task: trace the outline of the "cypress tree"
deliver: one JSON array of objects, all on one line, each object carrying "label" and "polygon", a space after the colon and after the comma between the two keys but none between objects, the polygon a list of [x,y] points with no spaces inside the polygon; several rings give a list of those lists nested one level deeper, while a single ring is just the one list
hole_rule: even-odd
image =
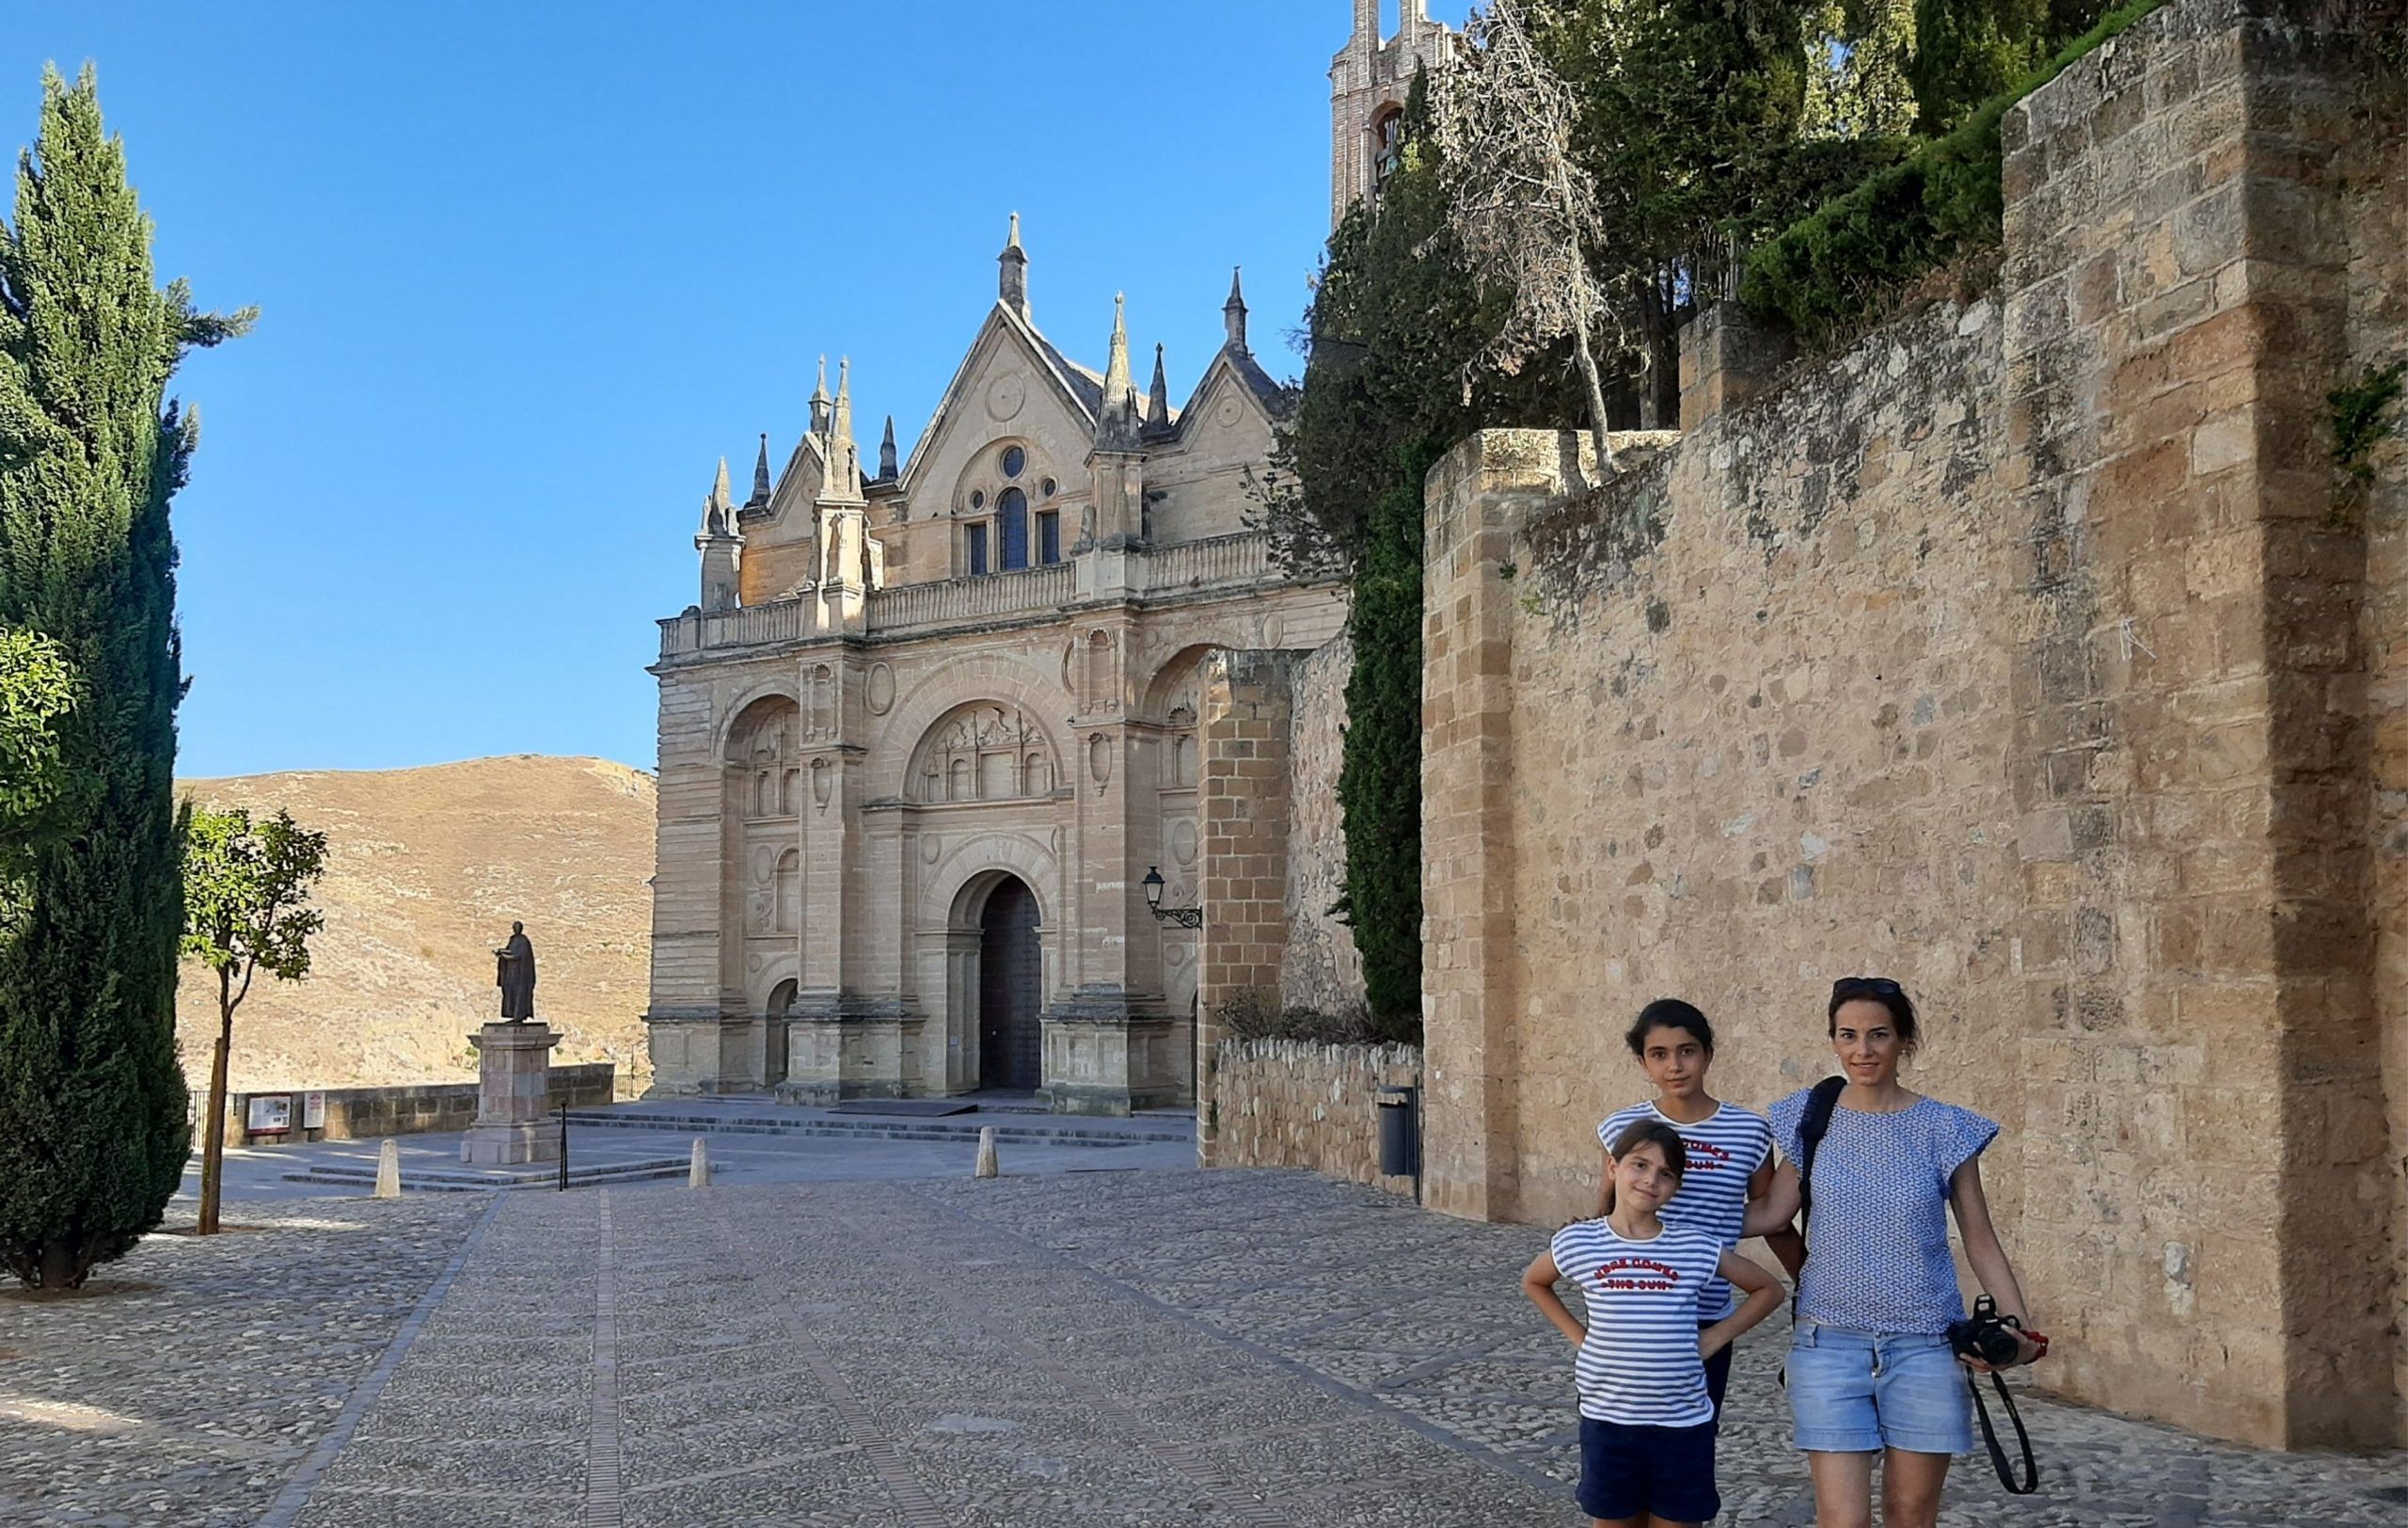
[{"label": "cypress tree", "polygon": [[249,319],[196,314],[182,285],[153,286],[150,225],[127,182],[122,143],[104,135],[91,70],[71,88],[48,69],[36,148],[20,155],[13,223],[0,227],[0,622],[54,641],[82,682],[83,701],[55,722],[62,784],[50,832],[32,845],[0,917],[0,1265],[40,1288],[71,1288],[157,1224],[188,1159],[187,1095],[176,1055],[173,988],[183,912],[172,782],[175,708],[183,690],[174,616],[175,548],[167,515],[196,440],[195,422],[164,398],[167,381],[186,347],[217,343]]}]

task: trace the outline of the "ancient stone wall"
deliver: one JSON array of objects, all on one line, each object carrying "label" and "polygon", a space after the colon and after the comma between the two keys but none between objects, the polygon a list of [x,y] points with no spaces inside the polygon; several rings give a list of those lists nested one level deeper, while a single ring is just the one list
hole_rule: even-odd
[{"label": "ancient stone wall", "polygon": [[1375,1094],[1382,1086],[1417,1086],[1420,1078],[1420,1050],[1406,1046],[1322,1045],[1291,1040],[1223,1041],[1216,1058],[1210,1098],[1217,1122],[1217,1147],[1208,1165],[1232,1167],[1295,1167],[1410,1196],[1412,1176],[1380,1174]]},{"label": "ancient stone wall", "polygon": [[[2366,454],[2364,480],[2346,486],[2342,514],[2362,517],[2368,531],[2365,645],[2370,666],[2367,701],[2371,719],[2370,820],[2366,836],[2373,851],[2371,902],[2375,927],[2374,991],[2380,1018],[2392,1172],[2388,1220],[2393,1228],[2395,1374],[2399,1393],[2408,1399],[2408,432],[2402,432],[2402,405],[2393,404],[2383,438]],[[2381,190],[2408,183],[2408,139],[2369,139],[2348,166],[2350,337],[2349,381],[2362,383],[2368,373],[2408,360],[2408,199]]]},{"label": "ancient stone wall", "polygon": [[1677,442],[1631,440],[1622,478],[1601,487],[1581,437],[1491,431],[1452,453],[1430,480],[1424,761],[1429,1202],[1459,1213],[1547,1222],[1581,1209],[1593,1174],[1593,1122],[1631,1093],[1616,1034],[1644,1000],[1674,993],[1703,1003],[1723,1030],[1716,1090],[1758,1106],[1830,1071],[1822,1004],[1834,976],[1889,974],[1916,992],[1928,1029],[1909,1084],[1990,1114],[2006,1132],[1984,1163],[1993,1208],[2040,1323],[2065,1341],[2041,1377],[2083,1399],[2266,1444],[2369,1443],[2400,1438],[2401,1018],[2403,791],[2393,570],[2403,555],[2396,444],[2354,499],[2333,468],[2330,390],[2401,353],[2399,139],[2365,113],[2349,63],[2242,0],[2177,0],[2039,91],[2008,118],[2006,248],[1997,298],[1923,311],[1762,393],[1691,378],[1701,418]]},{"label": "ancient stone wall", "polygon": [[1361,963],[1350,929],[1331,912],[1343,893],[1346,860],[1342,815],[1338,794],[1346,715],[1346,688],[1353,665],[1352,639],[1341,635],[1301,660],[1294,668],[1290,754],[1291,828],[1287,899],[1288,939],[1278,992],[1282,1006],[1339,1014],[1362,1008],[1364,997]]}]

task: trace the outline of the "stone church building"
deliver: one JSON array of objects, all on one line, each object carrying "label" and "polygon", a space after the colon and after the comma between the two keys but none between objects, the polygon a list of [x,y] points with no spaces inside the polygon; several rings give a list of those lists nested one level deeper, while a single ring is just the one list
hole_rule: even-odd
[{"label": "stone church building", "polygon": [[[1141,390],[1123,320],[1115,314],[1101,370],[1076,362],[1037,326],[1016,215],[991,304],[918,443],[898,454],[891,418],[872,462],[858,448],[848,365],[813,393],[806,430],[775,472],[765,436],[748,499],[736,502],[724,469],[702,509],[699,602],[659,625],[659,794],[649,1027],[655,1093],[768,1093],[800,1102],[997,1090],[1038,1091],[1057,1110],[1114,1113],[1194,1100],[1197,931],[1154,915],[1145,882],[1158,872],[1164,909],[1198,906],[1198,684],[1215,649],[1315,649],[1342,629],[1342,590],[1282,576],[1248,515],[1290,393],[1255,358],[1242,288],[1232,282],[1223,343],[1182,405],[1173,406],[1160,347]],[[1382,40],[1377,0],[1356,0],[1355,31],[1334,63],[1333,215],[1378,188],[1381,152],[1420,60],[1439,57],[1454,36],[1406,0],[1396,37]]]}]

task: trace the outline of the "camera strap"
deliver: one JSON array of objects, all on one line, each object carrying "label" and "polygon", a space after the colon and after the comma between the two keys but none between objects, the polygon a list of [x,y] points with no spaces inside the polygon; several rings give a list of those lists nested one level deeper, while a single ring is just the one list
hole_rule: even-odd
[{"label": "camera strap", "polygon": [[1982,1434],[1995,1472],[2004,1488],[2012,1495],[2028,1495],[2037,1491],[2039,1472],[2031,1440],[2003,1377],[1993,1371],[1988,1377],[1998,1393],[2014,1430],[2021,1452],[2022,1476],[2020,1485],[2000,1442],[1974,1372],[1969,1368],[1964,1371],[1969,1390],[1972,1396]]},{"label": "camera strap", "polygon": [[[1829,1130],[1841,1093],[1846,1086],[1844,1076],[1824,1078],[1812,1088],[1800,1118],[1798,1171],[1800,1209],[1798,1223],[1802,1239],[1811,1218],[1813,1205],[1812,1172],[1819,1146]],[[1802,1267],[1806,1250],[1801,1247],[1800,1274],[1793,1290],[1792,1308],[1793,1327],[1797,1320],[1798,1293],[1802,1288]]]}]

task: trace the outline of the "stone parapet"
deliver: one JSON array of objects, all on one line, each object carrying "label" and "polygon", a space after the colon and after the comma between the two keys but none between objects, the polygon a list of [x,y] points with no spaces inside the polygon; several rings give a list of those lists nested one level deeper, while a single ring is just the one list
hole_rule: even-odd
[{"label": "stone parapet", "polygon": [[1218,1044],[1206,1107],[1213,1125],[1200,1164],[1206,1167],[1298,1167],[1409,1197],[1414,1188],[1411,1176],[1380,1173],[1375,1093],[1383,1086],[1418,1086],[1422,1078],[1421,1052],[1410,1046],[1329,1045],[1293,1041],[1230,1041]]},{"label": "stone parapet", "polygon": [[[226,1139],[241,1146],[372,1138],[419,1133],[464,1132],[476,1121],[479,1085],[474,1082],[368,1088],[255,1090],[229,1096]],[[616,1068],[611,1062],[550,1067],[546,1109],[598,1107],[615,1100]],[[252,1100],[277,1099],[292,1126],[283,1132],[247,1130]],[[323,1100],[323,1125],[305,1127],[304,1101],[313,1093]]]}]

